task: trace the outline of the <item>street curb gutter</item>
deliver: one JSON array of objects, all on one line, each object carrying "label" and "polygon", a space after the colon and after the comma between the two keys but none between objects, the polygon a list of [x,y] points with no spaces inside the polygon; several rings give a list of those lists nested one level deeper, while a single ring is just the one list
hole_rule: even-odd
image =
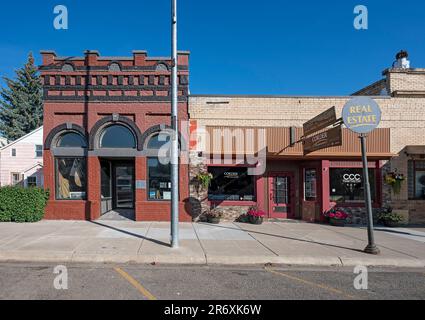
[{"label": "street curb gutter", "polygon": [[58,263],[116,263],[125,264],[129,263],[140,264],[186,265],[227,265],[231,266],[242,265],[249,266],[273,264],[279,265],[304,266],[333,267],[352,267],[356,266],[385,267],[418,268],[425,268],[425,260],[415,259],[388,259],[379,257],[375,259],[373,258],[323,257],[309,257],[305,256],[283,257],[259,256],[239,256],[235,257],[229,256],[188,257],[184,256],[168,255],[147,256],[139,255],[114,255],[58,253],[44,254],[43,255],[30,252],[26,254],[14,252],[2,252],[0,255],[0,263],[11,262],[35,262]]}]

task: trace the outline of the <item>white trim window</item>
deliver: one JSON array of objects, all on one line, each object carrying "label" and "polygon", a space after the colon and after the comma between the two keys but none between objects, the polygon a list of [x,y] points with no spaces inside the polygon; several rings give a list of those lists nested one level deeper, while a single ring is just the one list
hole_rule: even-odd
[{"label": "white trim window", "polygon": [[35,148],[36,158],[42,158],[43,156],[43,146],[41,145],[36,145]]},{"label": "white trim window", "polygon": [[31,176],[27,177],[27,187],[29,188],[33,187],[37,187],[37,177],[35,176]]},{"label": "white trim window", "polygon": [[23,174],[19,173],[14,172],[16,173],[11,173],[11,184],[14,186],[19,185],[22,181],[22,175]]}]

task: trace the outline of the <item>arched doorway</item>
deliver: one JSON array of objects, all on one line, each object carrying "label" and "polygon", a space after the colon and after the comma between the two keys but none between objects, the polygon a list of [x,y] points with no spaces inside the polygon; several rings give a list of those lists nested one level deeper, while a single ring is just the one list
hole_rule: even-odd
[{"label": "arched doorway", "polygon": [[94,136],[91,141],[93,150],[98,157],[100,164],[100,179],[101,213],[102,219],[106,220],[129,219],[134,220],[135,196],[135,160],[138,150],[138,131],[136,125],[126,118],[126,121],[109,121],[102,120],[102,126],[98,126],[96,132],[93,132]]}]

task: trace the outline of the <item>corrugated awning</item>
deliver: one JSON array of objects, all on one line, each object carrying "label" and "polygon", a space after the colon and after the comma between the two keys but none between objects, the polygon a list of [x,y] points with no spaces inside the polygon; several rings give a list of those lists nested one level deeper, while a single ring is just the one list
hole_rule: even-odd
[{"label": "corrugated awning", "polygon": [[[198,150],[210,155],[256,155],[265,150],[268,157],[304,157],[302,141],[303,128],[295,128],[295,144],[291,146],[290,128],[285,128],[267,127],[263,128],[257,127],[235,127],[209,126],[205,128],[205,133],[199,135],[198,146]],[[361,157],[361,151],[360,140],[358,135],[347,129],[343,129],[343,146],[327,148],[310,154],[305,158],[324,157]],[[374,130],[368,137],[367,142],[367,151],[369,156],[374,158],[389,159],[395,155],[391,153],[390,144],[390,128],[383,128]]]}]

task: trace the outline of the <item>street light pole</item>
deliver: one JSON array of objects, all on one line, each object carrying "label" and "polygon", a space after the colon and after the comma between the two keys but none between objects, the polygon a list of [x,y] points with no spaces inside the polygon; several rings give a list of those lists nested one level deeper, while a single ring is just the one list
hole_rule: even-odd
[{"label": "street light pole", "polygon": [[368,245],[363,252],[376,255],[380,253],[379,249],[376,245],[374,239],[372,206],[371,195],[369,177],[367,156],[366,151],[367,151],[366,144],[366,137],[365,133],[360,135],[362,153],[362,157],[364,177],[364,185],[366,205],[366,209],[368,225]]},{"label": "street light pole", "polygon": [[178,92],[177,73],[178,67],[177,44],[177,0],[171,0],[172,12],[172,70],[171,79],[172,83],[171,98],[171,115],[171,124],[173,132],[171,142],[171,185],[172,189],[171,202],[171,248],[179,248],[179,171],[178,164],[179,166],[178,147]]}]

